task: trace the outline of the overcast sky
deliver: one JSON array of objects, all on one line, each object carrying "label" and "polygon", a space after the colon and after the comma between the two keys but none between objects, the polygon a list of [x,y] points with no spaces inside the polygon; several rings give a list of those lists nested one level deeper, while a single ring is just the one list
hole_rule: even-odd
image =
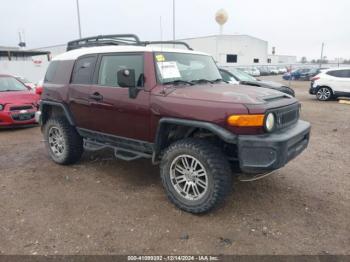
[{"label": "overcast sky", "polygon": [[[217,34],[220,30],[214,19],[215,12],[221,8],[226,9],[230,16],[229,20],[224,29],[224,34],[248,34],[268,41],[270,53],[272,46],[276,46],[277,53],[290,55],[305,56],[310,59],[320,57],[321,43],[325,41],[325,55],[331,59],[337,57],[350,58],[350,0],[232,0],[176,0],[176,38],[183,38]],[[70,40],[78,38],[78,31],[75,0],[1,0],[0,31],[0,45],[14,46],[18,44],[18,30],[24,30],[28,48],[34,48],[52,45],[63,44]],[[99,34],[128,33],[138,34],[143,40],[159,40],[161,36],[160,29],[160,17],[162,17],[163,40],[172,39],[172,0],[80,0],[81,19],[83,36],[91,36]]]}]

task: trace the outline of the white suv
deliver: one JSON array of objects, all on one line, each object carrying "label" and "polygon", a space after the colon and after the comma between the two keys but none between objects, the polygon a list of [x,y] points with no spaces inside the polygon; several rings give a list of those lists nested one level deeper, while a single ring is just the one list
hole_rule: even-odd
[{"label": "white suv", "polygon": [[316,95],[317,99],[321,101],[325,101],[329,100],[333,98],[342,97],[350,97],[350,68],[338,68],[336,69],[329,69],[322,72],[316,76],[311,79],[311,86],[309,92],[311,94]]}]

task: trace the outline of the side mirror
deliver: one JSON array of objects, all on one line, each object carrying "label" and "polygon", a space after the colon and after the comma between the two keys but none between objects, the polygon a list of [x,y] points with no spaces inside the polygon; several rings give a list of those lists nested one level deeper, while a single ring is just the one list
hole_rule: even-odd
[{"label": "side mirror", "polygon": [[134,88],[136,87],[135,70],[131,69],[122,69],[117,72],[118,85],[121,87]]}]

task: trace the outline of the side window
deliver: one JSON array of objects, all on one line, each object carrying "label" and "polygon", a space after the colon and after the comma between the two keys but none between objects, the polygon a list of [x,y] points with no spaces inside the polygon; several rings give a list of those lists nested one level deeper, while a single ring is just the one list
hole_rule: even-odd
[{"label": "side window", "polygon": [[71,83],[76,84],[91,84],[92,82],[93,75],[96,61],[96,56],[88,56],[90,57],[85,57],[78,59],[74,67]]},{"label": "side window", "polygon": [[350,78],[350,70],[334,70],[336,71],[331,71],[327,72],[327,74],[335,77],[344,78]]},{"label": "side window", "polygon": [[258,58],[254,58],[253,61],[255,63],[259,63],[259,59]]},{"label": "side window", "polygon": [[123,69],[131,69],[135,70],[135,74],[136,82],[138,87],[142,87],[144,82],[143,55],[107,55],[102,57],[99,71],[98,84],[104,86],[109,86],[118,87],[117,72]]},{"label": "side window", "polygon": [[346,78],[350,78],[350,70],[344,70],[345,72],[345,76]]},{"label": "side window", "polygon": [[59,61],[51,61],[46,73],[44,78],[44,82],[53,82],[54,78],[56,74],[57,69],[59,64]]}]

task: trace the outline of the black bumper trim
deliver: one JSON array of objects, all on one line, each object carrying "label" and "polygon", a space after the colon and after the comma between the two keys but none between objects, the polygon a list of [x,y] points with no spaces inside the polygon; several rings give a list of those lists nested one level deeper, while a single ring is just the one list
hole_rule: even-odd
[{"label": "black bumper trim", "polygon": [[311,125],[307,122],[299,120],[295,125],[287,129],[281,130],[275,133],[271,134],[258,135],[254,136],[250,135],[238,136],[238,147],[240,168],[243,173],[255,174],[269,172],[281,168],[298,155],[308,147],[311,128]]}]

